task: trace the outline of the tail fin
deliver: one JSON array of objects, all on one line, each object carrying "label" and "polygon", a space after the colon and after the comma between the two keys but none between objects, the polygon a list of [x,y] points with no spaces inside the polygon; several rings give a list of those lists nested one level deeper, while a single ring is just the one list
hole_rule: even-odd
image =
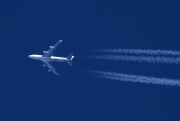
[{"label": "tail fin", "polygon": [[72,61],[74,57],[73,54],[74,53],[70,54],[67,58],[67,62],[71,67],[72,65]]}]

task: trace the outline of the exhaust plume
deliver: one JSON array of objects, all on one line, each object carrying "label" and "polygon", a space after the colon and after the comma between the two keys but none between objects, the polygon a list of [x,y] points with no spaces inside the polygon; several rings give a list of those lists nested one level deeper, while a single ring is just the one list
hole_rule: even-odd
[{"label": "exhaust plume", "polygon": [[96,71],[87,71],[96,75],[93,75],[96,77],[103,78],[107,79],[120,81],[131,82],[145,83],[149,84],[162,85],[179,86],[180,86],[180,80],[171,79],[163,78],[149,77],[145,76],[133,75],[128,74],[116,73],[112,72]]},{"label": "exhaust plume", "polygon": [[136,56],[120,55],[97,55],[93,56],[87,56],[87,57],[95,59],[99,59],[110,60],[115,60],[128,61],[141,62],[156,63],[163,63],[176,64],[180,64],[180,57],[161,57],[145,56]]},{"label": "exhaust plume", "polygon": [[167,55],[174,56],[180,56],[180,52],[179,51],[167,50],[153,50],[147,49],[149,50],[137,49],[97,49],[99,50],[95,50],[93,51],[101,52],[114,53],[129,54],[138,54],[153,55],[164,55],[169,56]]}]

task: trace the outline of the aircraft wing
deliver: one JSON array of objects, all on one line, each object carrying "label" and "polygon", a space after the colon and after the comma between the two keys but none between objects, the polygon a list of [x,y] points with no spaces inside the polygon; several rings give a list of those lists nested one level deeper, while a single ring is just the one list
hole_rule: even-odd
[{"label": "aircraft wing", "polygon": [[52,64],[46,61],[43,61],[45,64],[49,69],[48,71],[50,72],[51,70],[55,75],[59,76],[61,75],[57,73],[55,69],[52,65]]},{"label": "aircraft wing", "polygon": [[50,46],[50,49],[47,51],[42,51],[44,52],[43,57],[50,57],[58,46],[62,41],[63,40],[59,40],[54,46]]}]

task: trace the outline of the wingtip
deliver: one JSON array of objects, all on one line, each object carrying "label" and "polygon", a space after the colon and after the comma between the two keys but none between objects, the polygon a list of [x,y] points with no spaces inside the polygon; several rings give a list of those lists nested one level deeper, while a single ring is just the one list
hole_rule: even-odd
[{"label": "wingtip", "polygon": [[60,76],[60,74],[56,73],[55,74],[56,76]]}]

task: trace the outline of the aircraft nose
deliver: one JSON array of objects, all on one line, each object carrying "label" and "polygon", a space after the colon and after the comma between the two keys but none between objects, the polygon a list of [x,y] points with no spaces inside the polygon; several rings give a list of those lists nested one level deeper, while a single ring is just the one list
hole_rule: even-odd
[{"label": "aircraft nose", "polygon": [[27,57],[31,58],[33,56],[30,55]]}]

